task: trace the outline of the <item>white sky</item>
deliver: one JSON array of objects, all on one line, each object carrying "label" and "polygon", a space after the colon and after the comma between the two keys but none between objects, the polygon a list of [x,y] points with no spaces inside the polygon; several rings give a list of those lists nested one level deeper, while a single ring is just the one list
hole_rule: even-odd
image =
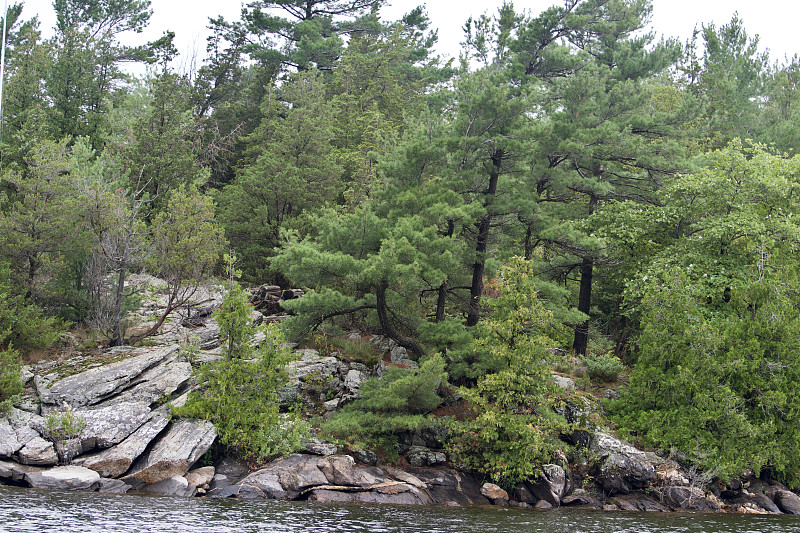
[{"label": "white sky", "polygon": [[[761,50],[769,48],[772,61],[791,57],[800,51],[800,41],[797,37],[800,3],[776,0],[654,0],[652,27],[658,36],[677,37],[683,42],[690,36],[695,24],[714,22],[718,27],[730,21],[733,14],[738,11],[749,36],[760,35]],[[194,54],[199,58],[204,57],[207,19],[221,14],[231,21],[239,18],[241,0],[152,0],[153,15],[148,29],[141,35],[134,35],[125,41],[136,44],[157,38],[168,29],[176,32],[175,43],[181,53],[181,63],[186,64]],[[439,54],[450,57],[458,56],[459,42],[463,40],[462,26],[470,15],[476,16],[486,11],[493,15],[503,0],[427,0],[426,7],[434,28],[439,28]],[[24,0],[23,19],[39,15],[45,35],[55,22],[51,0]],[[384,20],[395,20],[424,0],[395,0],[381,12]],[[513,3],[518,11],[524,10],[536,14],[551,5],[560,4],[562,0],[517,0]]]}]

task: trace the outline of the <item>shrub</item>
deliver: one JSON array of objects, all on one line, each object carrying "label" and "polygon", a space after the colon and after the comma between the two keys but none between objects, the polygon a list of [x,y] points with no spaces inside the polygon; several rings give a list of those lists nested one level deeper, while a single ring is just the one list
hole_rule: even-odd
[{"label": "shrub", "polygon": [[[265,338],[256,349],[249,345],[250,337],[256,330],[240,317],[249,316],[249,307],[238,285],[234,284],[228,294],[229,302],[214,314],[226,334],[229,359],[202,365],[196,372],[196,378],[203,388],[191,394],[185,406],[172,410],[175,416],[190,417],[210,420],[216,427],[221,443],[247,458],[264,459],[276,454],[289,452],[299,447],[299,434],[304,427],[296,415],[289,421],[279,418],[278,392],[286,381],[282,371],[290,357],[283,345],[284,338],[275,325],[264,327]],[[244,354],[251,359],[243,359]]]},{"label": "shrub", "polygon": [[44,420],[43,436],[52,442],[58,455],[60,464],[65,465],[69,465],[76,454],[81,434],[86,425],[83,416],[76,414],[69,405],[65,404],[62,410],[52,412]]},{"label": "shrub", "polygon": [[461,393],[473,410],[474,419],[450,422],[451,438],[447,448],[454,462],[508,488],[534,474],[539,466],[551,460],[559,446],[557,435],[565,426],[551,411],[547,394],[552,388],[546,347],[552,343],[545,333],[551,328],[552,315],[537,298],[529,263],[520,258],[515,258],[501,271],[501,279],[494,288],[500,296],[485,303],[490,312],[479,326],[478,338],[474,342],[474,351],[483,353],[484,359],[490,362],[486,367],[498,369],[481,377],[473,389],[462,388]]},{"label": "shrub", "polygon": [[423,429],[430,425],[428,414],[441,404],[442,399],[438,394],[439,389],[446,384],[447,376],[442,358],[437,355],[426,359],[418,370],[405,369],[397,367],[389,367],[381,378],[372,378],[365,381],[360,388],[361,397],[343,409],[333,419],[322,425],[322,430],[333,437],[343,439],[360,446],[376,446],[391,454],[399,433]]},{"label": "shrub", "polygon": [[635,432],[653,447],[675,448],[688,456],[698,467],[715,472],[723,479],[737,475],[748,468],[758,473],[767,466],[773,475],[791,484],[797,484],[800,465],[800,360],[797,349],[800,338],[800,318],[797,314],[798,299],[791,269],[765,273],[760,280],[732,287],[730,302],[712,309],[705,294],[695,292],[694,284],[682,273],[677,272],[655,285],[642,301],[643,313],[638,359],[627,392],[609,406],[615,420],[625,430]]},{"label": "shrub", "polygon": [[624,367],[624,365],[618,357],[610,353],[586,356],[581,358],[587,369],[587,374],[592,381],[599,382],[611,382],[617,380]]},{"label": "shrub", "polygon": [[[20,377],[20,369],[21,367],[19,353],[9,344],[7,348],[0,351],[0,413],[8,411],[11,407],[18,396],[23,390],[23,384]],[[0,333],[0,345],[8,334]]]}]

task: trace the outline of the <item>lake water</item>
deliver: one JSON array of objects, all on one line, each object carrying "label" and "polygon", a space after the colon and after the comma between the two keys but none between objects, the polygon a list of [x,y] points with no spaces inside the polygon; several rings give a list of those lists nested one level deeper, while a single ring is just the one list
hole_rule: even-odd
[{"label": "lake water", "polygon": [[520,532],[567,533],[653,533],[657,532],[738,533],[800,533],[800,517],[774,516],[687,514],[655,514],[578,511],[570,510],[542,511],[483,507],[473,508],[333,505],[293,502],[161,498],[129,495],[121,496],[40,491],[10,487],[0,487],[0,532],[148,533],[153,532],[187,533],[258,532],[295,533],[361,532],[368,533],[516,533]]}]

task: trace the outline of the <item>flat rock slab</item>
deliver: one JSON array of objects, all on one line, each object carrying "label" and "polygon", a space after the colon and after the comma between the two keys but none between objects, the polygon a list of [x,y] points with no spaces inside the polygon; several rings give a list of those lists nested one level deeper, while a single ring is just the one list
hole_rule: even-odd
[{"label": "flat rock slab", "polygon": [[138,489],[172,477],[184,475],[189,469],[211,446],[216,438],[216,432],[213,424],[207,421],[188,419],[182,419],[172,424],[166,434],[159,438],[151,450],[134,463],[130,473],[121,479]]},{"label": "flat rock slab", "polygon": [[195,491],[195,487],[189,484],[188,480],[182,476],[174,476],[154,484],[144,487],[140,492],[153,495],[177,497],[190,497],[194,495]]},{"label": "flat rock slab", "polygon": [[28,465],[36,465],[43,466],[54,465],[58,463],[58,458],[53,443],[40,437],[35,437],[28,442],[24,447],[17,452],[16,458],[18,462]]},{"label": "flat rock slab", "polygon": [[108,448],[120,443],[151,417],[151,411],[147,402],[123,402],[118,404],[106,406],[98,409],[82,409],[75,411],[78,415],[82,416],[86,425],[81,434],[81,445],[84,453],[96,448]]},{"label": "flat rock slab", "polygon": [[100,482],[100,475],[95,471],[85,468],[77,466],[60,466],[49,469],[30,471],[26,474],[26,480],[32,488],[53,489],[75,491],[92,491],[98,489]]},{"label": "flat rock slab", "polygon": [[190,381],[192,374],[191,363],[171,359],[143,373],[137,380],[137,385],[123,392],[113,399],[113,403],[124,402],[140,402],[148,404],[153,404],[165,401]]},{"label": "flat rock slab", "polygon": [[131,356],[119,361],[99,367],[89,369],[84,372],[59,379],[54,376],[37,376],[35,380],[37,390],[43,404],[52,405],[61,405],[64,401],[75,408],[97,404],[134,386],[140,382],[142,374],[169,359],[177,357],[180,346],[168,346],[163,348],[148,351],[140,355]]},{"label": "flat rock slab", "polygon": [[308,493],[318,487],[328,487],[332,486],[343,487],[365,491],[388,481],[396,481],[385,471],[375,467],[357,466],[352,457],[344,455],[322,457],[298,454],[294,454],[272,462],[264,468],[249,475],[240,482],[241,489],[238,494],[239,498],[261,499],[295,499],[304,493]]},{"label": "flat rock slab", "polygon": [[75,464],[81,465],[96,471],[103,477],[114,478],[121,476],[127,472],[135,460],[141,456],[149,445],[167,426],[169,422],[165,412],[155,412],[151,419],[146,422],[119,444],[95,454],[81,457],[75,460]]},{"label": "flat rock slab", "polygon": [[324,489],[324,488],[313,490],[309,496],[309,500],[330,503],[371,503],[405,505],[427,505],[433,503],[431,497],[425,492],[410,485],[400,483],[367,491],[344,491]]},{"label": "flat rock slab", "polygon": [[25,476],[30,467],[26,467],[14,462],[0,461],[0,480],[7,482],[20,483],[25,480]]}]

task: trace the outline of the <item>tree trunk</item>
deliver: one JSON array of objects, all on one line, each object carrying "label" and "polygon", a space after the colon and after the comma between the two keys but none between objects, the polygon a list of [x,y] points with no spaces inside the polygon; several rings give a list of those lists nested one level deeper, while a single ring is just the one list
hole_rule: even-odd
[{"label": "tree trunk", "polygon": [[[437,324],[443,321],[445,317],[447,296],[448,294],[448,281],[446,278],[440,285],[438,289],[437,302],[434,320]],[[444,236],[447,237],[453,237],[455,226],[453,219],[448,219],[448,229]]]},{"label": "tree trunk", "polygon": [[480,321],[480,299],[482,294],[485,263],[485,253],[487,249],[491,221],[494,215],[490,209],[493,200],[497,190],[497,185],[501,170],[502,160],[505,153],[503,149],[497,148],[491,156],[492,165],[488,187],[484,192],[484,207],[488,210],[477,224],[478,232],[476,246],[476,257],[474,261],[468,313],[466,326],[475,326]]},{"label": "tree trunk", "polygon": [[[578,310],[588,315],[590,310],[591,300],[591,292],[593,269],[593,260],[589,258],[584,258],[581,267],[581,279],[578,306]],[[573,351],[579,355],[585,355],[588,341],[588,335],[589,319],[576,327],[573,345]]]},{"label": "tree trunk", "polygon": [[119,346],[123,344],[124,334],[122,330],[122,309],[124,294],[124,285],[127,268],[126,261],[119,265],[119,270],[114,305],[114,313],[112,319],[112,338],[109,346]]},{"label": "tree trunk", "polygon": [[[578,306],[578,310],[588,315],[590,311],[593,270],[594,262],[591,257],[584,257],[581,266],[581,277]],[[586,355],[588,341],[589,318],[583,324],[576,326],[573,344],[573,350],[576,355]],[[599,201],[594,194],[590,194],[589,213],[591,216]]]},{"label": "tree trunk", "polygon": [[386,300],[386,291],[388,288],[388,282],[382,279],[376,290],[376,295],[377,313],[380,325],[383,331],[384,335],[394,340],[399,345],[409,350],[418,357],[426,355],[425,351],[419,343],[415,340],[404,336],[396,331],[388,315],[388,308]]}]

